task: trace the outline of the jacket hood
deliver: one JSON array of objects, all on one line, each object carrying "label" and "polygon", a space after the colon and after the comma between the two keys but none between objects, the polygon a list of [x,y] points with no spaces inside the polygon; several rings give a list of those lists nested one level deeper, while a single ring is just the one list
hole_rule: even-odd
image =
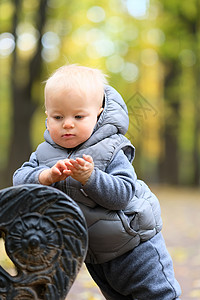
[{"label": "jacket hood", "polygon": [[100,116],[98,121],[94,129],[95,132],[101,128],[104,130],[110,127],[116,132],[114,133],[120,133],[124,135],[127,132],[129,123],[128,111],[125,103],[121,96],[113,87],[109,86],[105,86],[105,98],[104,109]]},{"label": "jacket hood", "polygon": [[[114,134],[119,133],[123,135],[127,132],[129,123],[128,111],[125,103],[121,96],[113,87],[106,85],[104,91],[105,95],[104,108],[96,124],[92,134],[90,138],[86,142],[87,146],[95,143],[102,139],[110,136]],[[48,130],[45,130],[44,137],[47,142],[54,145],[54,147],[60,148],[60,146],[56,145],[51,138]]]}]

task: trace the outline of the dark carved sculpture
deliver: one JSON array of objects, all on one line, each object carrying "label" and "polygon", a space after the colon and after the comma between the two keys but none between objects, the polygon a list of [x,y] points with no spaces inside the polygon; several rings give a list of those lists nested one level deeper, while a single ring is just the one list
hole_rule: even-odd
[{"label": "dark carved sculpture", "polygon": [[68,292],[84,260],[87,249],[87,230],[84,217],[78,205],[70,198],[63,193],[56,189],[39,185],[29,185],[31,184],[7,188],[0,191],[0,231],[5,240],[5,246],[7,254],[16,266],[17,272],[17,276],[12,276],[8,273],[0,266],[0,300],[30,300],[35,299],[58,300],[65,299]]}]

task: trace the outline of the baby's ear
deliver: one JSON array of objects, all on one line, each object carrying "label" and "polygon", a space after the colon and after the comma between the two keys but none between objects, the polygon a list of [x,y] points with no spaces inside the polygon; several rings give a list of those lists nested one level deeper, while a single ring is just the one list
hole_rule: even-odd
[{"label": "baby's ear", "polygon": [[99,110],[98,116],[101,114],[104,109],[102,106]]}]

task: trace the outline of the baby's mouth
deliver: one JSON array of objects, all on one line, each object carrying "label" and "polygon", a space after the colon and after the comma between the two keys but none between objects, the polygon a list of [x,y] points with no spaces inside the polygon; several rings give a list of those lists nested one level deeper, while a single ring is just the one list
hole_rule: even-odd
[{"label": "baby's mouth", "polygon": [[66,134],[62,135],[62,137],[72,137],[76,135],[73,134]]}]

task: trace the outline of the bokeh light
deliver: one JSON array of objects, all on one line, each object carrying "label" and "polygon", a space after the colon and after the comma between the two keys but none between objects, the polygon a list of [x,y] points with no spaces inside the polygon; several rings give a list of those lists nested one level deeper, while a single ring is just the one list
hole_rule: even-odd
[{"label": "bokeh light", "polygon": [[14,50],[15,48],[15,41],[14,37],[11,33],[5,32],[1,34],[0,35],[0,55],[3,57],[9,56]]},{"label": "bokeh light", "polygon": [[157,28],[154,28],[150,29],[147,33],[147,40],[153,45],[157,46],[161,46],[165,41],[165,37],[164,33],[161,29]]},{"label": "bokeh light", "polygon": [[149,4],[149,1],[147,0],[126,0],[126,4],[129,14],[135,18],[139,19],[147,17],[146,16]]},{"label": "bokeh light", "polygon": [[45,33],[44,33],[42,37],[42,45],[43,47],[42,52],[41,54],[43,59],[47,62],[52,62],[59,58],[60,52],[60,48],[59,50],[60,44],[60,39],[58,35],[55,32],[49,31]]},{"label": "bokeh light", "polygon": [[16,29],[17,39],[17,46],[20,50],[25,52],[28,51],[33,50],[36,45],[39,38],[39,33],[35,27],[31,24],[27,22],[22,22],[21,24],[20,22]]},{"label": "bokeh light", "polygon": [[113,73],[119,73],[123,70],[124,64],[124,59],[119,55],[115,54],[107,58],[106,62],[106,66],[109,71]]},{"label": "bokeh light", "polygon": [[123,71],[122,69],[121,74],[123,78],[124,79],[129,82],[135,82],[138,78],[139,74],[139,70],[137,65],[133,63],[129,62],[125,62],[124,64]]},{"label": "bokeh light", "polygon": [[87,14],[87,18],[91,21],[95,23],[97,23],[102,22],[105,18],[105,12],[103,8],[99,6],[94,6],[89,9],[88,8]]}]

